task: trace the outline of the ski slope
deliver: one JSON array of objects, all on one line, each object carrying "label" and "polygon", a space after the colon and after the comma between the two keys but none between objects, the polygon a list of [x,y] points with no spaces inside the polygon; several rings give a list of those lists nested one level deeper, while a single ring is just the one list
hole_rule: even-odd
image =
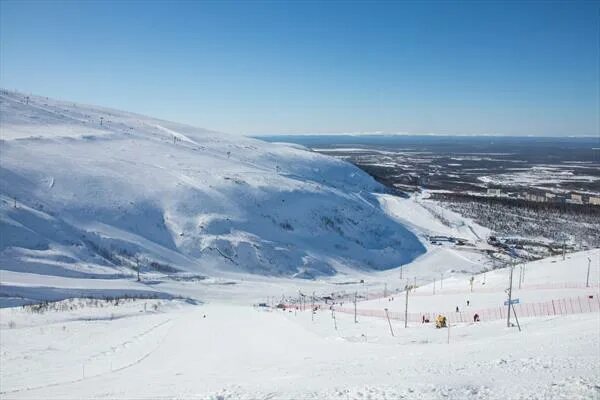
[{"label": "ski slope", "polygon": [[216,277],[239,273],[267,276],[310,278],[333,275],[342,271],[382,270],[408,263],[426,251],[419,238],[402,224],[385,213],[374,194],[383,190],[372,178],[350,164],[294,146],[267,143],[252,139],[236,137],[120,111],[3,91],[0,95],[1,138],[0,199],[0,269],[14,272],[75,278],[109,279],[131,277],[139,264],[143,274],[174,274],[184,272]]},{"label": "ski slope", "polygon": [[[516,398],[539,399],[593,399],[600,395],[598,383],[600,342],[598,333],[600,321],[598,313],[520,319],[522,331],[506,327],[506,321],[453,324],[450,329],[435,329],[432,324],[410,323],[407,329],[401,321],[391,321],[391,329],[385,319],[360,316],[356,324],[353,315],[336,312],[334,321],[330,309],[324,308],[316,312],[257,308],[216,296],[208,296],[207,303],[196,306],[173,300],[137,300],[115,305],[77,307],[78,300],[65,302],[66,310],[35,314],[21,308],[0,308],[1,347],[0,392],[5,399],[55,398],[80,398],[143,399],[148,398],[223,399],[324,399],[405,398],[428,399],[499,399]],[[598,250],[571,254],[567,260],[553,259],[526,264],[529,288],[517,292],[522,299],[535,300],[546,294],[536,286],[576,281],[568,272],[590,256],[595,257],[592,273],[596,283],[599,275]],[[440,293],[426,299],[438,309],[453,303],[454,290],[465,290],[464,283],[449,280]],[[279,287],[262,285],[263,295],[274,294],[283,289],[294,291],[303,282],[278,279]],[[495,290],[505,286],[505,269],[486,273],[486,285]],[[359,307],[394,306],[389,300],[359,302]],[[335,286],[330,282],[312,283],[312,288],[327,293]],[[485,301],[475,290],[468,295],[474,302]],[[598,296],[598,286],[584,289],[587,294]],[[237,287],[250,298],[257,295]],[[425,304],[411,303],[411,311]],[[382,272],[379,283],[387,282]],[[424,285],[416,291],[427,291]],[[475,275],[477,283],[483,275]]]},{"label": "ski slope", "polygon": [[[600,251],[596,249],[566,255],[565,260],[558,256],[516,265],[513,271],[512,299],[517,299],[524,304],[538,303],[573,297],[597,296],[600,285]],[[443,280],[441,275],[430,274],[431,278],[419,280],[420,286],[409,293],[409,313],[422,313],[428,316],[439,313],[455,313],[456,307],[468,316],[465,320],[472,320],[473,314],[482,309],[501,307],[506,299],[510,280],[510,268],[502,268],[478,274],[447,274]],[[404,293],[396,295],[391,291],[388,297],[358,302],[358,308],[365,310],[382,310],[386,308],[393,312],[404,312],[406,302]],[[591,268],[588,280],[588,264]],[[473,277],[473,289],[469,282]],[[434,263],[444,265],[443,261]]]}]

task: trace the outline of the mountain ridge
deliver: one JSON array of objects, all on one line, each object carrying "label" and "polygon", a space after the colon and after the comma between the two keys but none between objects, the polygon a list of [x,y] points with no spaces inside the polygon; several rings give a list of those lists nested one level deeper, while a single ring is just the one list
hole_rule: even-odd
[{"label": "mountain ridge", "polygon": [[1,91],[0,102],[2,161],[0,168],[0,256],[4,269],[35,273],[96,275],[100,273],[129,274],[140,264],[143,271],[164,272],[188,271],[214,275],[225,271],[310,278],[337,273],[349,269],[382,270],[405,264],[424,252],[424,247],[414,234],[382,211],[373,193],[383,191],[383,187],[353,165],[294,146],[272,144],[249,138],[237,137],[121,111]]}]

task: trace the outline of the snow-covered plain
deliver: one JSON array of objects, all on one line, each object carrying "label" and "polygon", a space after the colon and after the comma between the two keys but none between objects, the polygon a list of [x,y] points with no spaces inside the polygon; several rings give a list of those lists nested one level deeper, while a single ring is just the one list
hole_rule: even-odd
[{"label": "snow-covered plain", "polygon": [[[401,198],[388,195],[370,177],[346,163],[291,146],[237,138],[123,112],[7,92],[0,93],[1,137],[0,196],[0,373],[1,399],[400,399],[554,399],[594,399],[600,397],[600,319],[597,313],[521,318],[521,332],[502,321],[453,324],[449,330],[412,322],[405,329],[402,321],[361,316],[356,324],[352,313],[332,312],[325,304],[315,313],[252,306],[259,302],[288,302],[300,295],[358,294],[362,298],[386,291],[390,296],[358,302],[358,310],[404,310],[404,294],[397,291],[415,282],[419,287],[410,295],[409,312],[452,312],[457,305],[468,310],[503,305],[508,269],[488,270],[494,265],[486,255],[488,230],[421,197]],[[598,296],[600,256],[598,249],[525,264],[522,287],[518,289],[519,266],[514,270],[515,294],[524,303],[572,297]],[[472,246],[430,245],[427,235],[444,235],[465,238]],[[144,299],[97,301],[80,297],[116,297],[130,294]],[[63,300],[46,306],[10,307],[46,299]],[[137,283],[134,269],[140,261],[143,279]],[[590,288],[584,285],[590,259]],[[474,277],[473,293],[468,283]]]}]

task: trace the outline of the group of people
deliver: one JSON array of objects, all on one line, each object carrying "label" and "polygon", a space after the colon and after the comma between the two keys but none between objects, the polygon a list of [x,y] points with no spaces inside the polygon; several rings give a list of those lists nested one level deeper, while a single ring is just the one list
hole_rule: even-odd
[{"label": "group of people", "polygon": [[[443,315],[439,315],[436,319],[436,327],[441,327],[437,325],[441,325],[441,324],[437,322],[443,320],[444,322],[443,327],[447,326],[445,325],[446,317],[442,316]],[[473,314],[473,322],[480,322],[480,317],[478,313]],[[422,323],[428,323],[430,322],[429,318],[424,315],[422,315]],[[466,299],[466,305],[470,307],[470,301]],[[456,313],[460,312],[459,306],[456,306]]]},{"label": "group of people", "polygon": [[[473,322],[480,322],[480,317],[478,313],[475,313],[473,316]],[[430,319],[424,315],[422,317],[422,323],[429,323],[430,321]],[[436,318],[436,322],[441,316],[445,322],[446,318],[445,316],[440,315]],[[445,327],[445,324],[444,325]]]}]

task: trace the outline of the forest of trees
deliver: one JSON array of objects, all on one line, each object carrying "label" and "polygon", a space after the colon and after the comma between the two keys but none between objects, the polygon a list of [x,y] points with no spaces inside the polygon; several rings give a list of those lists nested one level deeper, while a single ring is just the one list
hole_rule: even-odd
[{"label": "forest of trees", "polygon": [[533,238],[541,237],[555,241],[561,241],[565,239],[571,243],[585,247],[600,247],[600,207],[596,206],[571,204],[538,203],[517,199],[484,197],[455,193],[435,193],[431,199],[442,201],[446,207],[466,217],[471,218],[481,225],[489,228],[501,236],[517,236]]}]

